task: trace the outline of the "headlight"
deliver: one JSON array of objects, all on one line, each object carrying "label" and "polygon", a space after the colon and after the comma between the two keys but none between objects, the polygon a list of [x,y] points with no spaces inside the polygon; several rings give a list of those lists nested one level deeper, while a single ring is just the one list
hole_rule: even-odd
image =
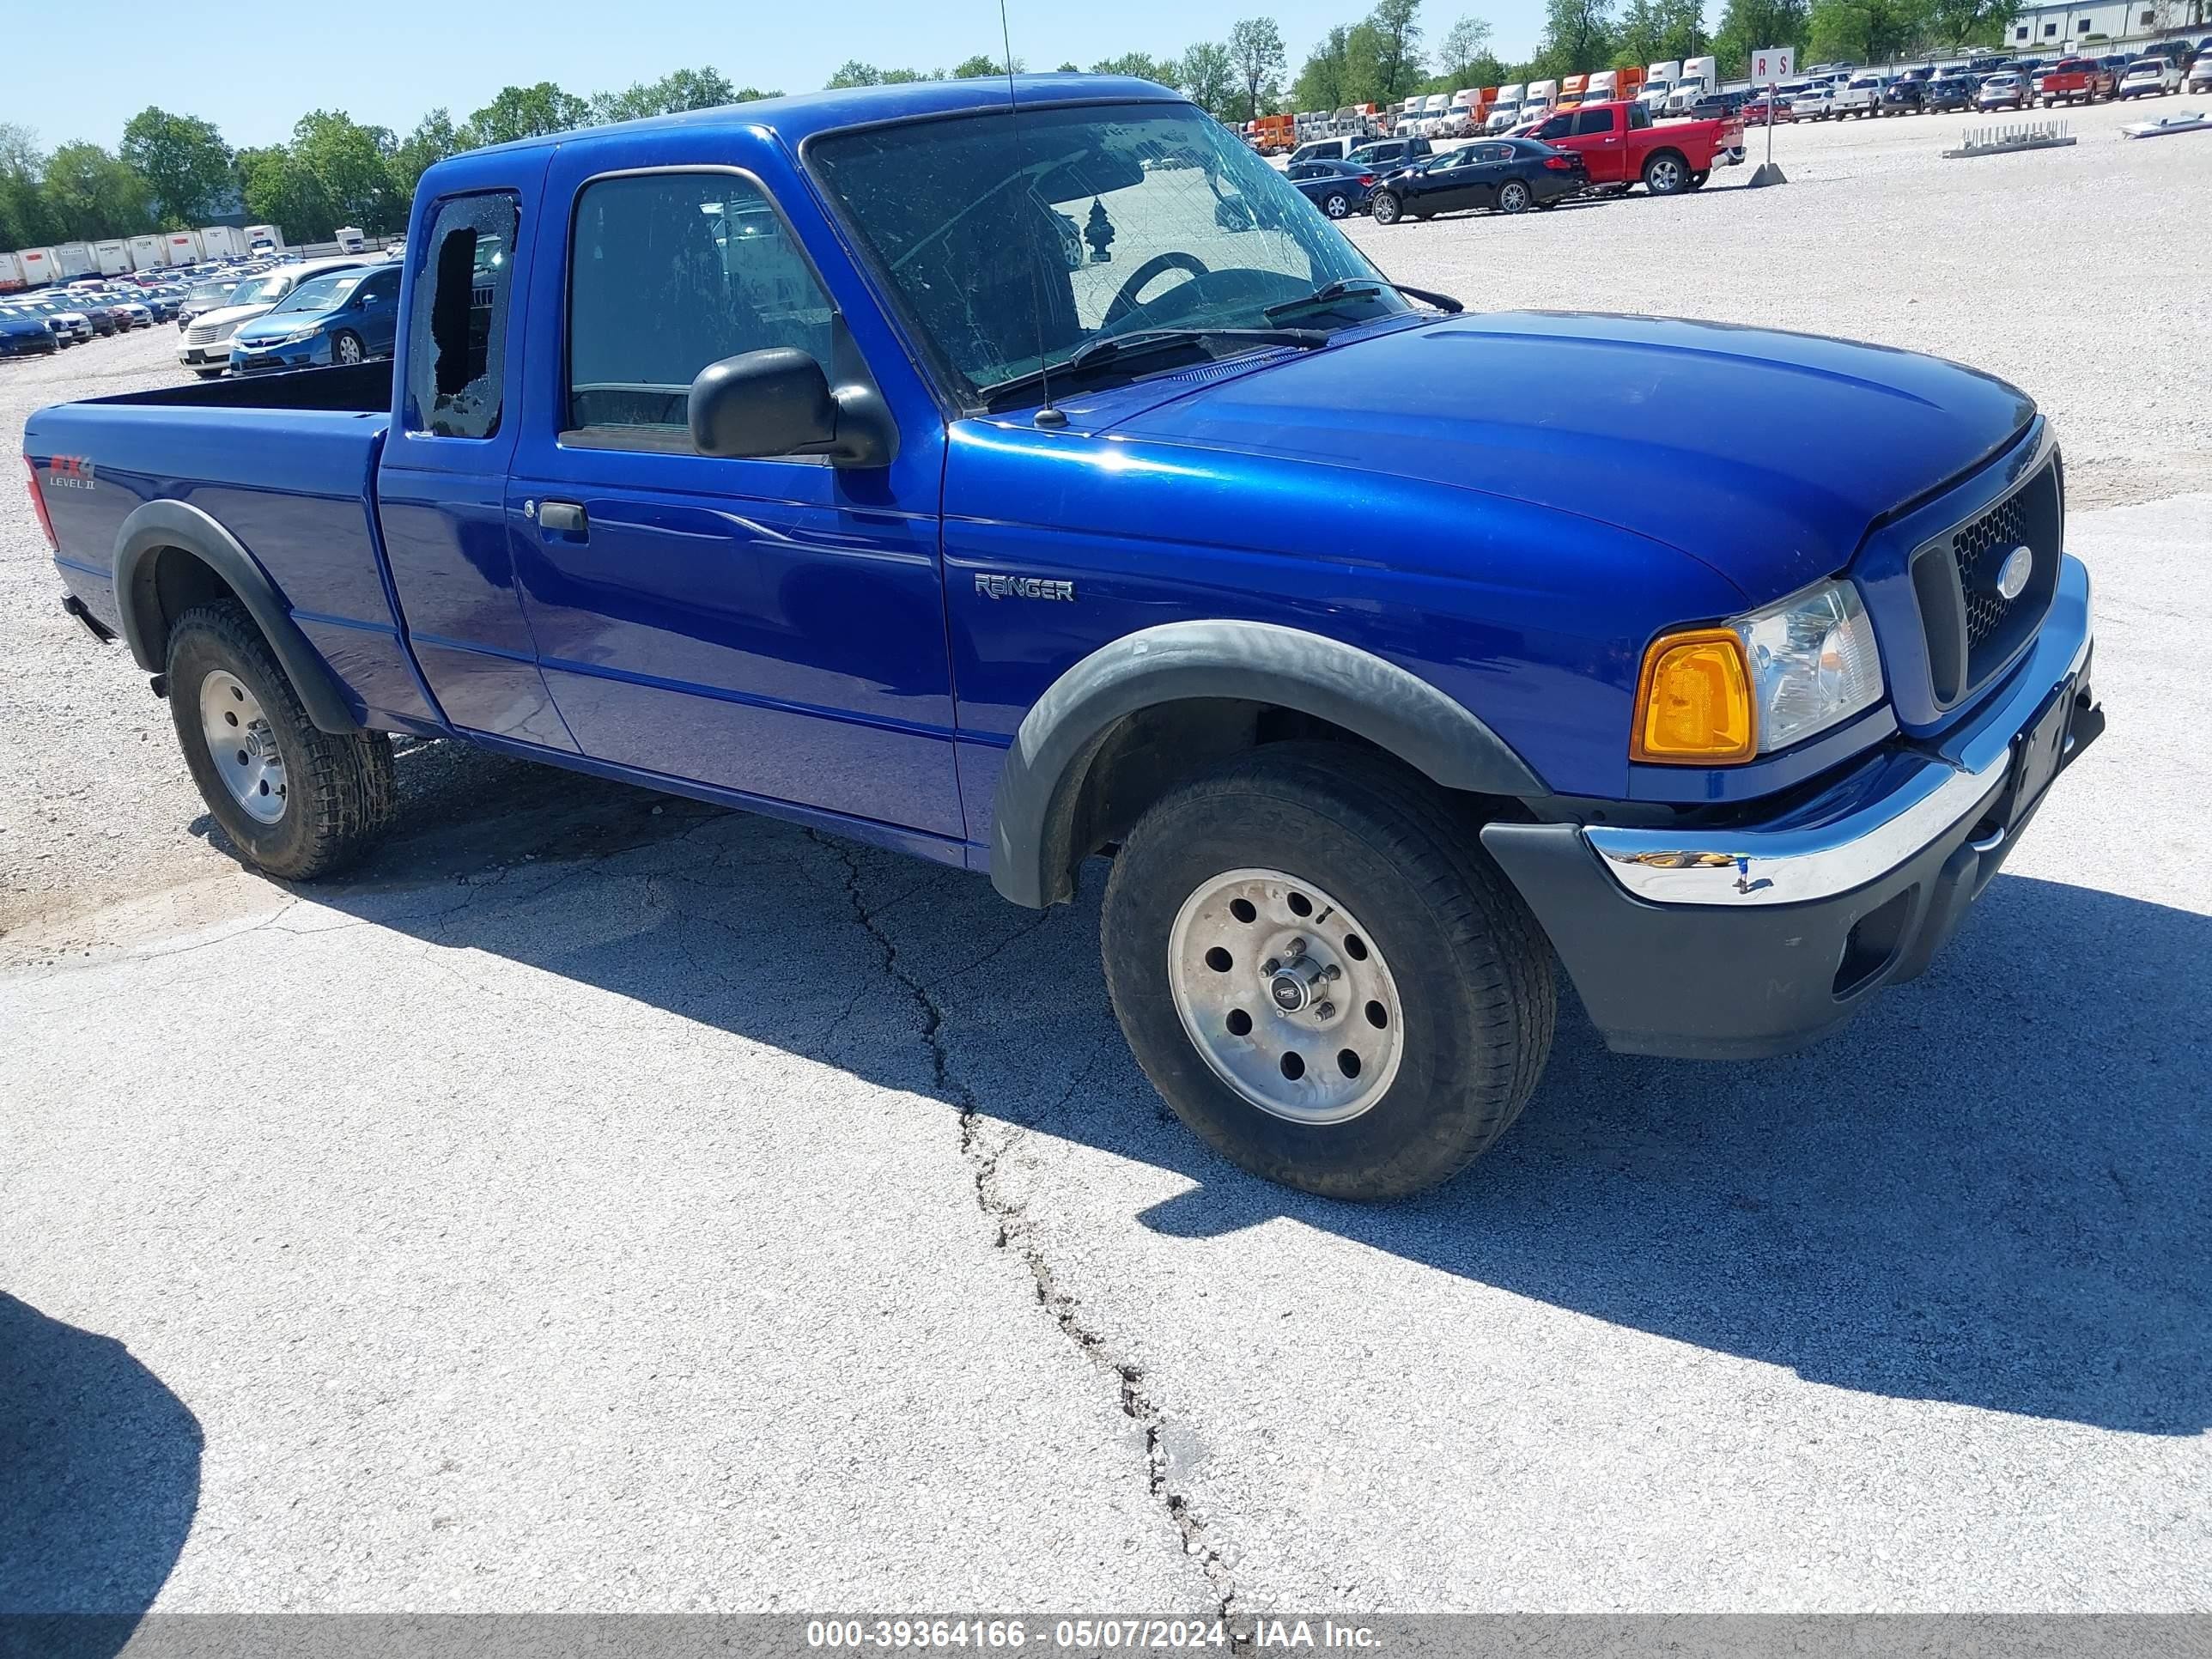
[{"label": "headlight", "polygon": [[1884,689],[1874,633],[1854,584],[1832,580],[1718,626],[1678,630],[1659,637],[1646,652],[1638,688],[1631,757],[1640,761],[1706,765],[1741,762],[1790,746],[1880,702]]},{"label": "headlight", "polygon": [[317,325],[297,330],[287,334],[276,343],[278,346],[289,346],[306,343],[318,338],[322,331],[320,325]]}]

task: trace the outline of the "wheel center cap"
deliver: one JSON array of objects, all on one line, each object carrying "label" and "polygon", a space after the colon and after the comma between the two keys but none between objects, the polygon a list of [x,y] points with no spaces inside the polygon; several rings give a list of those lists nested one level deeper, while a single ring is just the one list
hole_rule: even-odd
[{"label": "wheel center cap", "polygon": [[1286,1013],[1293,1013],[1302,1011],[1309,999],[1309,987],[1300,979],[1291,973],[1281,973],[1273,976],[1269,984],[1269,992],[1272,999],[1279,1010]]}]

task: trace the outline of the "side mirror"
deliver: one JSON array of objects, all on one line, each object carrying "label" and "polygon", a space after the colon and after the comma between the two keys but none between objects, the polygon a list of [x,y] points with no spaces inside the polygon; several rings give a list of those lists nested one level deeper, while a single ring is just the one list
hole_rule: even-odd
[{"label": "side mirror", "polygon": [[687,423],[694,445],[702,455],[756,459],[822,453],[839,465],[882,466],[896,453],[896,430],[878,393],[872,386],[856,386],[833,392],[820,365],[807,353],[788,346],[746,352],[709,364],[693,381],[687,398]]}]

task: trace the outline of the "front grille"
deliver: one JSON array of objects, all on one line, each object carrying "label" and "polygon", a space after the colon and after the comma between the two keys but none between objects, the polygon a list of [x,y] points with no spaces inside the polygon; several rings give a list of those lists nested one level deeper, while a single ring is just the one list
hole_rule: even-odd
[{"label": "front grille", "polygon": [[2007,601],[1995,586],[2000,568],[2013,550],[2027,543],[2028,532],[2021,498],[2015,495],[1952,536],[1952,550],[1964,597],[1967,641],[1970,654],[1996,635],[2014,607],[2025,602],[2027,595]]},{"label": "front grille", "polygon": [[[2058,458],[2053,451],[2002,500],[1922,546],[1915,555],[1911,572],[1926,633],[1932,692],[1940,706],[1952,707],[2008,665],[2040,625],[2056,586],[2063,546]],[[2032,558],[2027,583],[2008,599],[1998,586],[2008,559],[2024,546]]]}]

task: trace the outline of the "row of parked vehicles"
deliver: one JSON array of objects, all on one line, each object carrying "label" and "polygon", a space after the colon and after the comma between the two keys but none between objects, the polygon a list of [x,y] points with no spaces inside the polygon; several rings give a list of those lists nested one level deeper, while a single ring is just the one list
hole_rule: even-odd
[{"label": "row of parked vehicles", "polygon": [[1671,195],[1703,187],[1716,170],[1744,160],[1743,123],[1734,116],[1660,125],[1644,103],[1617,100],[1543,112],[1504,134],[1440,150],[1425,138],[1384,140],[1352,147],[1341,156],[1301,152],[1286,170],[1291,184],[1334,220],[1365,211],[1384,226],[1458,210],[1487,209],[1510,214],[1551,207],[1586,190],[1626,190],[1640,184],[1652,195]]},{"label": "row of parked vehicles", "polygon": [[2016,111],[2175,93],[2212,87],[2212,36],[2202,41],[2171,40],[2145,52],[2008,58],[1993,54],[1967,60],[1878,70],[1851,65],[1823,65],[1768,94],[1754,91],[1743,100],[1743,114],[1750,123],[1837,119],[1951,112]]},{"label": "row of parked vehicles", "polygon": [[88,279],[61,286],[0,295],[0,357],[49,355],[99,337],[112,336],[173,319],[185,302],[189,290],[180,273],[166,273],[167,279],[143,283],[127,280]]}]

